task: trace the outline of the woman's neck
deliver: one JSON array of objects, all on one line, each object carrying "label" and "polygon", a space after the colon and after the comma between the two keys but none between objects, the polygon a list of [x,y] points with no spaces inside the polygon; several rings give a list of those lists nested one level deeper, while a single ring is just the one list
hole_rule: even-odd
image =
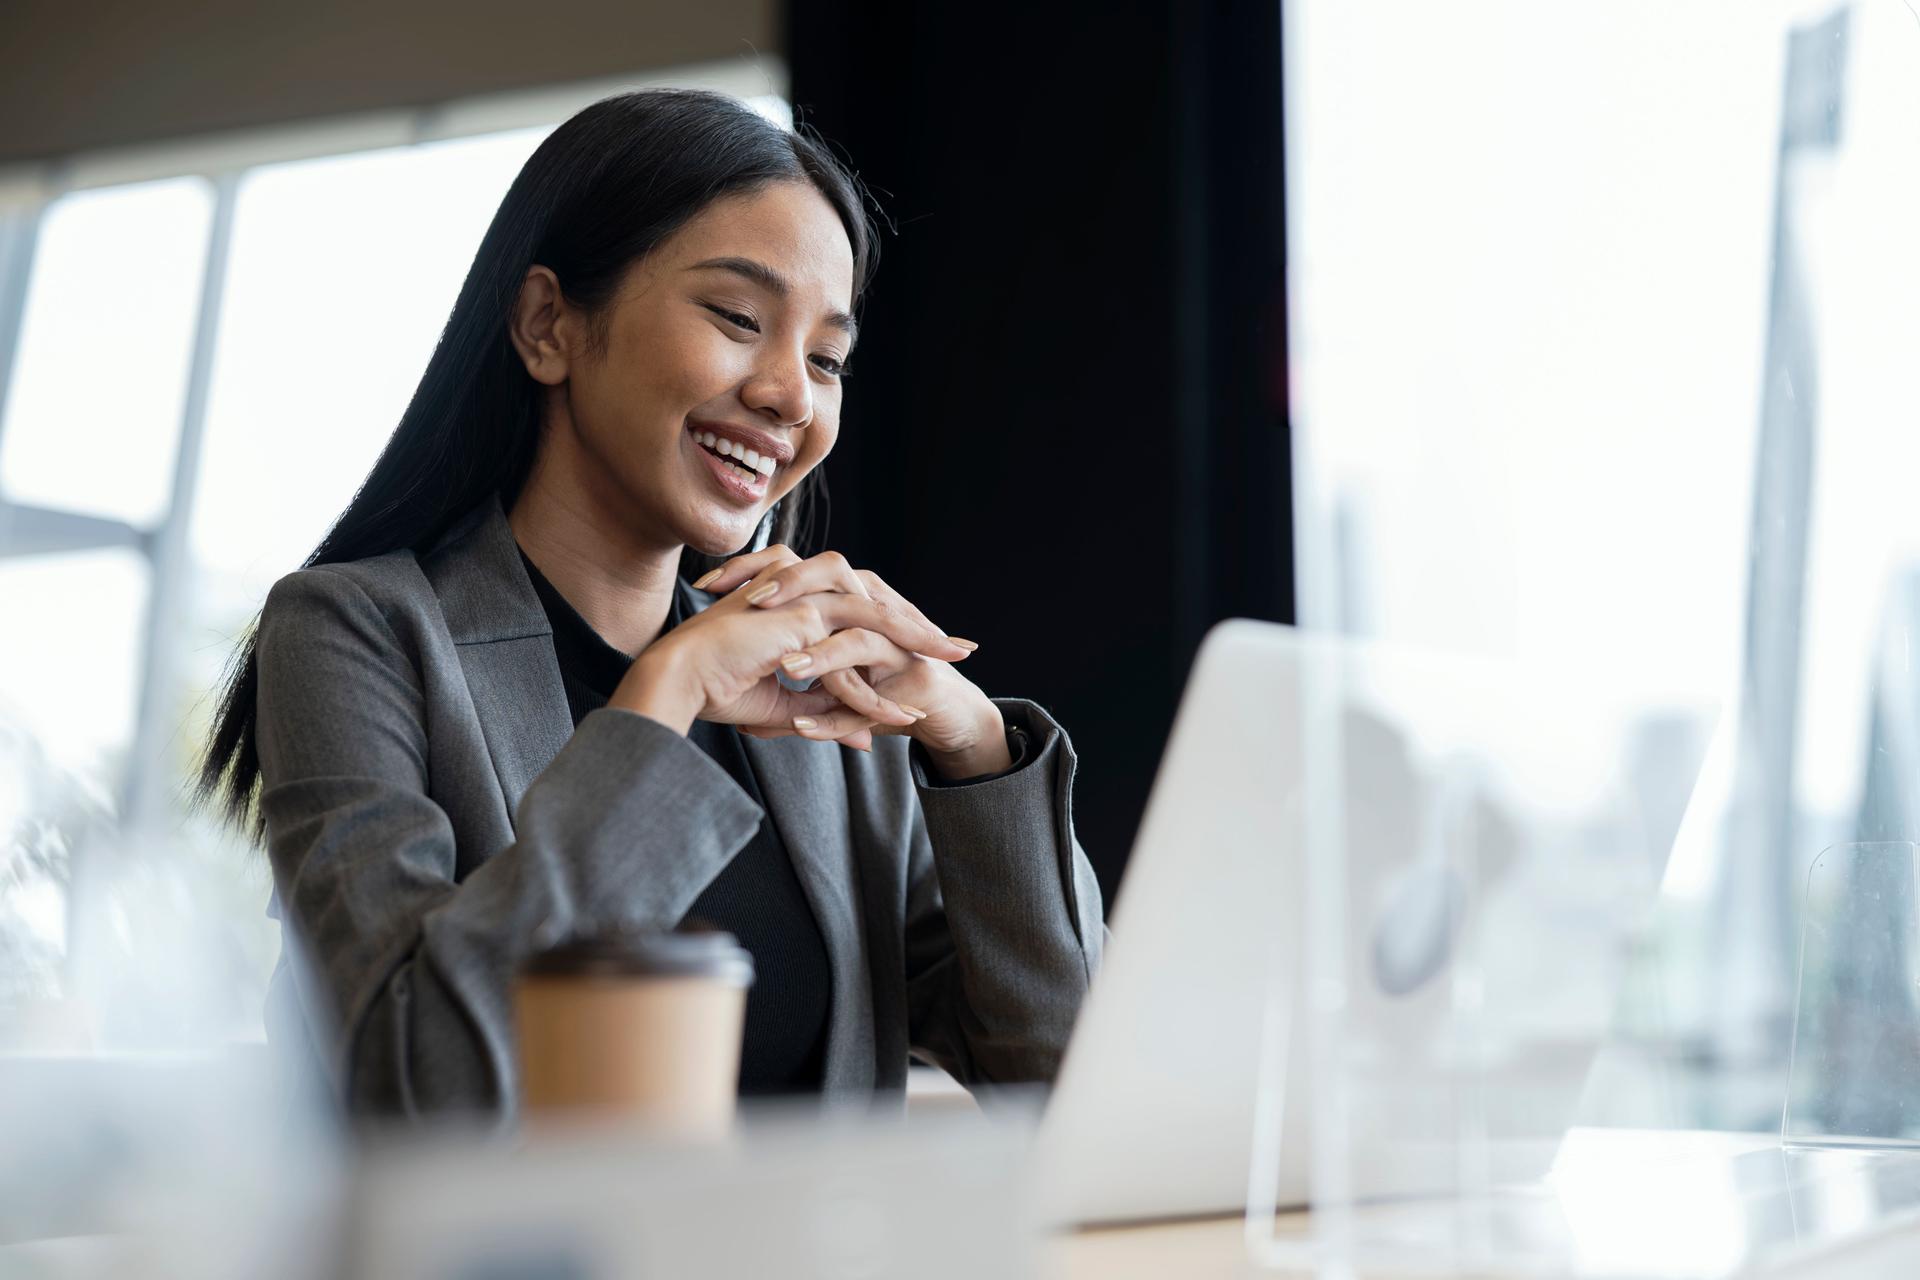
[{"label": "woman's neck", "polygon": [[635,656],[658,638],[670,611],[681,548],[646,545],[593,498],[593,486],[576,472],[581,461],[573,451],[543,447],[507,518],[520,548],[591,627],[614,648]]}]

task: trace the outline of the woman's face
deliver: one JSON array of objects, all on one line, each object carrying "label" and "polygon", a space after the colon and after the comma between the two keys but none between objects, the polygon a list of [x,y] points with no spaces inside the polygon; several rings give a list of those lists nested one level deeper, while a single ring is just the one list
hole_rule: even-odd
[{"label": "woman's face", "polygon": [[634,266],[604,316],[605,345],[579,341],[586,328],[576,314],[572,323],[564,385],[554,387],[569,411],[548,429],[571,430],[584,464],[574,471],[636,536],[719,555],[748,543],[764,513],[827,455],[837,436],[842,393],[839,371],[851,352],[853,259],[848,237],[834,208],[810,184],[783,182],[711,205]]}]

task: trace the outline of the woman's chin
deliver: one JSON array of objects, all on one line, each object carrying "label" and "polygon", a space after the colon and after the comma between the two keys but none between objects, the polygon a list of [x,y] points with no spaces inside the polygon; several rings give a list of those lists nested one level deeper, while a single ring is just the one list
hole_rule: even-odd
[{"label": "woman's chin", "polygon": [[722,558],[737,554],[750,544],[758,526],[758,520],[741,528],[734,527],[726,528],[710,526],[688,537],[687,545],[696,551],[709,557]]}]

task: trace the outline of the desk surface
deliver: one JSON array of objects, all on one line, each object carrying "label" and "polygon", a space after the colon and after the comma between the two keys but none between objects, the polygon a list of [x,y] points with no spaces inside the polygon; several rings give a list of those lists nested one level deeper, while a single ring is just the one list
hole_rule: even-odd
[{"label": "desk surface", "polygon": [[[1715,1274],[1763,1257],[1780,1260],[1774,1274],[1816,1274],[1826,1277],[1920,1272],[1920,1158],[1911,1153],[1833,1152],[1798,1154],[1783,1160],[1775,1136],[1750,1134],[1575,1130],[1557,1171],[1563,1188],[1588,1191],[1587,1201],[1557,1208],[1554,1216],[1573,1232],[1590,1227],[1583,1245],[1603,1241],[1602,1252],[1585,1257],[1589,1267],[1624,1274]],[[1250,1262],[1241,1215],[1215,1219],[1095,1230],[1054,1237],[1046,1242],[1040,1274],[1050,1280],[1124,1280],[1152,1277],[1241,1277],[1260,1274]],[[1303,1236],[1313,1227],[1310,1213],[1283,1214],[1276,1222],[1277,1236]],[[1358,1211],[1378,1224],[1417,1210],[1410,1205],[1380,1205]],[[1611,1208],[1626,1230],[1579,1220],[1581,1209]],[[1606,1253],[1616,1241],[1631,1240],[1632,1256]]]},{"label": "desk surface", "polygon": [[[1048,1280],[1159,1280],[1166,1277],[1242,1277],[1249,1268],[1243,1217],[1086,1231],[1050,1239],[1044,1247],[1040,1274]],[[1304,1230],[1308,1219],[1305,1213],[1287,1216],[1299,1224],[1293,1230]]]},{"label": "desk surface", "polygon": [[[1571,1135],[1556,1174],[1559,1199],[1536,1189],[1512,1196],[1523,1211],[1546,1204],[1579,1256],[1554,1273],[1721,1275],[1763,1261],[1769,1275],[1845,1280],[1920,1274],[1920,1154],[1913,1151],[1783,1151],[1771,1136],[1584,1130]],[[1289,1274],[1259,1271],[1250,1257],[1241,1215],[1213,1219],[1095,1230],[1058,1236],[1044,1241],[1036,1274],[1046,1280],[1183,1280]],[[0,1244],[0,1273],[68,1277],[150,1273],[153,1267],[138,1265],[165,1235],[144,1239],[137,1231]],[[1369,1205],[1354,1216],[1395,1231],[1445,1220],[1449,1201]],[[531,1179],[493,1187],[516,1204],[533,1188],[549,1188],[548,1170],[511,1159],[489,1174],[464,1150],[450,1152],[484,1190],[504,1171],[520,1170]],[[1275,1223],[1278,1237],[1303,1237],[1316,1225],[1310,1213],[1283,1214]],[[802,1143],[786,1151],[787,1163],[811,1173],[814,1151]],[[642,1219],[623,1201],[617,1223],[623,1229]],[[763,1216],[791,1199],[783,1194],[757,1202]],[[464,1194],[450,1198],[456,1217],[472,1208]],[[605,1187],[608,1181],[590,1168],[583,1187]],[[449,1180],[437,1175],[432,1185],[441,1200]],[[697,1232],[693,1244],[709,1250],[713,1240]],[[416,1267],[399,1274],[448,1274]],[[1630,1171],[1624,1181],[1606,1181],[1621,1170]],[[434,1236],[409,1234],[402,1245]],[[633,1243],[616,1230],[608,1239]],[[767,1274],[763,1267],[731,1274]],[[577,1230],[580,1218],[562,1215]],[[376,1187],[371,1203],[385,1202]]]}]

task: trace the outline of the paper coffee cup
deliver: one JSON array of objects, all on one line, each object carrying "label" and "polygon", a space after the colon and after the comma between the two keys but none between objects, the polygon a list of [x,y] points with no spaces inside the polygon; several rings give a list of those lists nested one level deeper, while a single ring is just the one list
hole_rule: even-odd
[{"label": "paper coffee cup", "polygon": [[752,958],[728,932],[692,928],[673,932],[618,935],[575,942],[537,955],[523,966],[514,988],[523,1117],[533,1120],[595,1116],[634,1122],[673,1136],[710,1137],[726,1134],[734,1117],[747,991],[753,980]]}]

